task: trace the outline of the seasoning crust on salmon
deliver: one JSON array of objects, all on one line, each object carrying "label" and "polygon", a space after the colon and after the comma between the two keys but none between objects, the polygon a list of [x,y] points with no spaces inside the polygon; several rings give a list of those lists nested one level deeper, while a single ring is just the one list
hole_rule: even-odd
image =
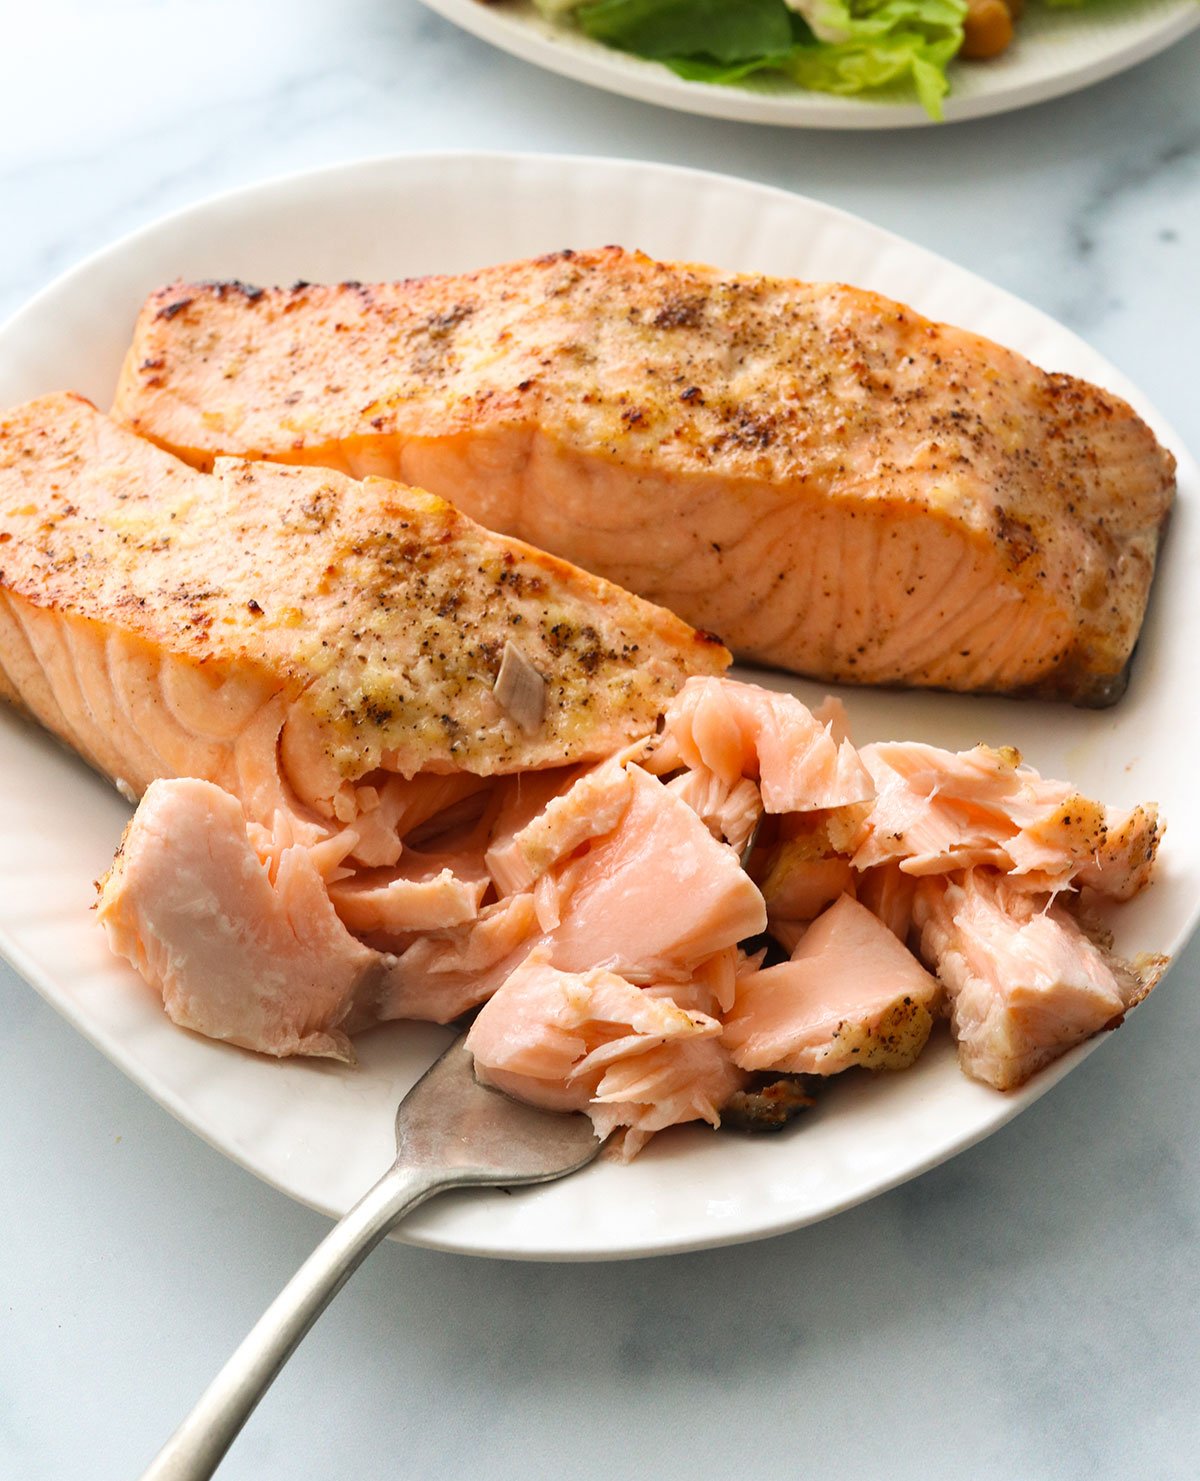
[{"label": "seasoning crust on salmon", "polygon": [[[283,791],[344,822],[367,806],[378,812],[386,775],[508,773],[599,758],[646,729],[689,674],[719,671],[729,654],[670,614],[541,552],[482,529],[439,498],[375,478],[359,483],[330,471],[220,460],[212,474],[200,474],[102,415],[80,398],[63,395],[33,401],[0,420],[0,688],[95,764],[139,794],[158,776],[192,776],[221,783],[267,825]],[[251,796],[275,763],[277,745],[285,778],[259,807]],[[519,707],[497,681],[515,665],[526,688]],[[347,788],[376,771],[378,785],[355,798]]]},{"label": "seasoning crust on salmon", "polygon": [[1161,531],[1174,493],[1174,460],[1124,401],[1072,376],[1044,372],[1013,352],[868,291],[666,264],[614,247],[393,284],[253,288],[237,283],[176,283],[152,295],[140,315],[117,393],[115,415],[201,468],[223,453],[396,477],[437,492],[483,523],[571,559],[719,634],[741,656],[829,680],[1033,694],[1103,705],[1119,697],[1147,604]]}]

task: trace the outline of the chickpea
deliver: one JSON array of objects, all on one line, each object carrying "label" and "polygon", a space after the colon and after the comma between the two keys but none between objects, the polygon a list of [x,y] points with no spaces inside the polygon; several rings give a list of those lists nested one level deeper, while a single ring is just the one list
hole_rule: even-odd
[{"label": "chickpea", "polygon": [[970,0],[964,21],[964,41],[959,54],[964,58],[982,59],[994,57],[1004,51],[1013,40],[1013,14],[1005,0]]}]

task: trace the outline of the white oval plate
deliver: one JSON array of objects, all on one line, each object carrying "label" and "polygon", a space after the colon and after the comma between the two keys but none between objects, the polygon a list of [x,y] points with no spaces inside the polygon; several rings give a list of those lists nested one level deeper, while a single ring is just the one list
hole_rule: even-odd
[{"label": "white oval plate", "polygon": [[[563,247],[620,242],[662,257],[708,261],[728,268],[856,282],[1013,345],[1046,367],[1083,374],[1129,397],[1180,456],[1180,501],[1129,695],[1112,711],[934,695],[854,692],[847,696],[858,738],[915,737],[963,747],[983,738],[1019,745],[1037,765],[1117,804],[1155,797],[1171,820],[1160,882],[1119,916],[1119,947],[1176,951],[1194,923],[1200,888],[1200,795],[1193,760],[1200,738],[1200,691],[1194,676],[1200,616],[1187,576],[1200,565],[1200,472],[1156,413],[1100,356],[1038,311],[926,251],[815,201],[722,177],[660,166],[573,158],[449,155],[405,157],[324,170],[220,197],[132,235],[59,279],[0,330],[0,407],[55,388],[76,388],[106,407],[139,303],[151,288],[173,277],[235,277],[264,283],[382,278],[465,269]],[[130,810],[109,786],[32,725],[0,708],[0,948],[29,981],[136,1082],[209,1142],[276,1187],[326,1213],[342,1214],[391,1160],[393,1105],[450,1035],[432,1026],[387,1025],[360,1038],[361,1065],[269,1060],[189,1034],[169,1024],[155,995],[108,953],[91,913],[92,882],[107,866]],[[578,1177],[540,1189],[444,1196],[403,1225],[404,1239],[449,1250],[518,1258],[602,1259],[721,1245],[791,1229],[841,1210],[920,1172],[997,1129],[1078,1063],[1086,1046],[1015,1094],[1002,1095],[964,1078],[944,1037],[908,1072],[892,1077],[842,1076],[792,1131],[758,1140],[693,1128],[661,1135],[633,1165],[598,1164]]]},{"label": "white oval plate", "polygon": [[[750,81],[736,87],[686,81],[663,66],[601,45],[571,27],[547,21],[528,0],[421,0],[433,11],[494,45],[536,65],[612,92],[687,112],[728,119],[808,128],[883,129],[922,126],[932,122],[921,106],[908,99],[841,97],[797,89],[783,79]],[[1037,4],[1020,21],[1016,40],[1004,55],[985,63],[955,63],[951,69],[952,90],[944,105],[945,121],[953,122],[1004,112],[1067,94],[1122,71],[1156,54],[1200,24],[1200,9],[1194,0],[1085,0],[1081,6],[1052,9]]]}]

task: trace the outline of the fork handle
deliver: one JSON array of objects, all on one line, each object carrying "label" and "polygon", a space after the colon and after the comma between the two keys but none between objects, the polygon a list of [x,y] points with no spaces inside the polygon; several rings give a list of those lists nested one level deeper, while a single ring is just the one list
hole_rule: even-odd
[{"label": "fork handle", "polygon": [[142,1481],[202,1481],[211,1476],[255,1407],[318,1316],[372,1249],[406,1213],[456,1180],[434,1172],[408,1167],[398,1162],[331,1230],[264,1313],[142,1476]]}]

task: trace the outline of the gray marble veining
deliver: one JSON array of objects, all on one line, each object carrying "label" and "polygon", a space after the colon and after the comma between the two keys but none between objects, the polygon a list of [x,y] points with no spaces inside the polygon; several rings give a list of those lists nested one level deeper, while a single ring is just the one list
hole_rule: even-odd
[{"label": "gray marble veining", "polygon": [[[714,1478],[782,1472],[898,1481],[1071,1481],[1074,1477],[1193,1479],[1200,1473],[1200,1099],[1192,1055],[1200,1036],[1200,947],[1190,948],[1165,987],[1100,1053],[1001,1134],[920,1180],[821,1226],[762,1244],[631,1265],[535,1267],[461,1259],[390,1245],[378,1252],[327,1315],[232,1452],[223,1477],[423,1477]],[[937,249],[1063,318],[1137,381],[1194,448],[1200,447],[1196,344],[1200,297],[1200,35],[1128,74],[1069,99],[981,123],[893,136],[804,134],[675,116],[544,75],[459,33],[409,0],[55,1],[8,16],[0,119],[0,316],[81,257],[170,209],[273,174],[375,153],[461,146],[642,156],[734,172],[819,196]],[[0,969],[7,1056],[1,1083],[0,1476],[102,1480],[134,1475],[254,1317],[319,1236],[324,1221],[259,1184],[191,1136],[123,1079],[7,969]]]}]

